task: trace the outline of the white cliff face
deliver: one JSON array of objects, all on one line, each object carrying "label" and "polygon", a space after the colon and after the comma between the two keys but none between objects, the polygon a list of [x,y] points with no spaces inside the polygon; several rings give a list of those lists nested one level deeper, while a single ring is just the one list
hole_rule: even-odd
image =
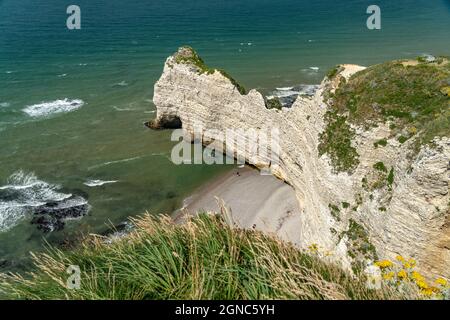
[{"label": "white cliff face", "polygon": [[[300,216],[287,218],[298,221],[298,233],[289,240],[303,249],[315,243],[324,250],[331,251],[344,265],[349,266],[354,257],[373,260],[372,245],[380,258],[393,258],[398,254],[415,258],[421,271],[428,275],[441,275],[450,277],[450,242],[449,181],[450,137],[436,139],[433,147],[423,147],[417,156],[412,159],[407,158],[408,143],[401,144],[393,138],[382,148],[375,148],[373,143],[388,137],[389,129],[385,124],[367,131],[355,127],[356,135],[352,143],[359,155],[359,164],[352,174],[335,172],[327,155],[319,156],[319,136],[324,130],[326,125],[324,117],[328,107],[324,102],[323,94],[326,89],[337,85],[325,80],[313,98],[298,98],[292,107],[280,111],[266,108],[263,96],[256,89],[243,96],[229,79],[217,71],[213,73],[201,72],[188,63],[178,63],[174,57],[168,57],[163,74],[155,86],[154,102],[157,107],[157,116],[153,125],[163,127],[179,119],[187,137],[192,136],[195,126],[222,131],[229,129],[260,129],[269,131],[273,128],[279,128],[280,144],[279,165],[271,165],[269,158],[255,154],[249,155],[245,161],[260,168],[269,168],[274,175],[285,181],[295,189],[301,210]],[[391,186],[384,184],[375,189],[364,186],[363,181],[376,181],[377,173],[372,166],[381,160],[388,169],[393,168],[394,176]],[[364,67],[346,65],[340,72],[341,76],[347,78]],[[206,132],[204,140],[209,143],[222,137]],[[226,150],[234,153],[244,146],[235,146],[235,150]]]}]

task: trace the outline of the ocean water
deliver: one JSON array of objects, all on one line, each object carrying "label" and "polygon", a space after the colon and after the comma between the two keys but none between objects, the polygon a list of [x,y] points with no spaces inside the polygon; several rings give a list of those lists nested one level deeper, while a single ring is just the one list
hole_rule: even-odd
[{"label": "ocean water", "polygon": [[[45,241],[58,244],[82,234],[102,232],[132,216],[148,211],[155,214],[171,212],[182,205],[182,200],[203,183],[230,168],[220,166],[175,166],[169,161],[172,145],[169,131],[149,131],[142,124],[154,116],[155,107],[152,102],[153,85],[161,73],[165,58],[183,44],[192,45],[209,65],[224,68],[247,88],[257,88],[267,94],[318,84],[328,69],[339,63],[373,64],[396,58],[413,58],[423,54],[450,55],[450,0],[349,1],[307,0],[147,0],[78,0],[74,1],[56,0],[0,0],[0,270],[22,270],[27,267],[29,251],[41,250]],[[58,206],[89,206],[89,215],[68,221],[63,230],[44,233],[31,224],[33,209],[52,202],[58,202]],[[372,3],[381,7],[382,29],[371,31],[366,28],[366,9]],[[81,30],[67,30],[66,25],[66,7],[75,3],[81,7]]]}]

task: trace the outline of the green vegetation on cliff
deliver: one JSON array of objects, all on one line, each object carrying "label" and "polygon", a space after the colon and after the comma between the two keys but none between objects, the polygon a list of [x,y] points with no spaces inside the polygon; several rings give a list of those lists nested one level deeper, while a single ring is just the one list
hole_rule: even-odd
[{"label": "green vegetation on cliff", "polygon": [[[368,129],[382,123],[389,123],[390,133],[388,139],[394,138],[403,144],[413,137],[412,149],[416,154],[422,145],[430,143],[435,137],[448,136],[450,132],[450,98],[448,91],[450,84],[450,64],[447,58],[438,58],[435,62],[401,61],[394,61],[372,66],[355,74],[347,81],[341,81],[339,86],[334,93],[326,95],[331,109],[326,119],[328,127],[321,137],[320,155],[328,152],[337,171],[352,171],[357,164],[357,156],[351,146],[352,131],[348,125],[358,126]],[[329,73],[329,77],[335,77],[340,69],[335,67]],[[387,142],[385,138],[376,143],[375,147],[386,146]],[[333,132],[338,129],[344,132]]]},{"label": "green vegetation on cliff", "polygon": [[217,71],[218,72],[231,81],[231,82],[238,90],[243,95],[247,93],[245,88],[241,85],[232,77],[225,71],[220,69],[210,68],[212,67],[207,66],[203,60],[192,47],[186,46],[182,46],[174,56],[176,63],[185,64],[189,64],[195,66],[200,74],[206,73],[207,74],[212,74]]},{"label": "green vegetation on cliff", "polygon": [[325,120],[327,123],[327,127],[325,131],[320,134],[320,142],[318,147],[319,153],[319,157],[326,153],[330,157],[332,165],[337,172],[350,172],[355,169],[359,162],[359,156],[356,150],[351,143],[355,134],[354,131],[347,122],[347,116],[341,115],[334,111],[328,111],[325,115]]},{"label": "green vegetation on cliff", "polygon": [[349,239],[349,255],[353,258],[358,262],[368,259],[374,260],[378,258],[377,255],[376,250],[372,243],[370,242],[368,234],[364,227],[356,222],[356,221],[350,218],[348,230],[343,233],[347,235]]},{"label": "green vegetation on cliff", "polygon": [[[182,225],[175,224],[168,218],[157,218],[147,215],[134,221],[135,229],[128,235],[111,243],[106,243],[104,238],[94,237],[86,240],[80,248],[67,252],[51,249],[49,253],[35,256],[36,269],[23,277],[18,275],[0,275],[0,291],[9,298],[32,299],[274,299],[392,299],[417,298],[414,293],[401,293],[393,287],[383,285],[379,290],[369,289],[364,275],[351,275],[333,264],[320,259],[318,249],[303,252],[290,245],[255,231],[231,228],[223,217],[203,214]],[[80,289],[66,289],[67,276],[66,270],[69,265],[78,265],[81,271]]]},{"label": "green vegetation on cliff", "polygon": [[272,97],[271,99],[267,98],[265,102],[266,104],[266,108],[269,109],[275,109],[280,110],[284,107],[283,106],[279,98],[277,97]]}]

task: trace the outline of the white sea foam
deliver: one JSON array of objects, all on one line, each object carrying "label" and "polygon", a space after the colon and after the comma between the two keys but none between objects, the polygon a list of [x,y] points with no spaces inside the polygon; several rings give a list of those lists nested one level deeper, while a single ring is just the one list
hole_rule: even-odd
[{"label": "white sea foam", "polygon": [[115,106],[112,107],[117,111],[121,112],[128,111],[135,111],[135,109],[131,108],[122,108]]},{"label": "white sea foam", "polygon": [[282,87],[280,88],[276,88],[276,90],[281,91],[288,91],[293,89],[295,87]]},{"label": "white sea foam", "polygon": [[267,96],[267,99],[279,98],[281,103],[285,107],[290,107],[294,103],[298,96],[313,96],[317,90],[319,86],[317,85],[306,85],[302,84],[304,85],[300,85],[292,87],[286,87],[276,88],[276,90],[272,91],[271,94]]},{"label": "white sea foam", "polygon": [[10,106],[10,103],[8,102],[1,102],[0,105],[1,108],[6,108]]},{"label": "white sea foam", "polygon": [[91,179],[93,180],[89,180],[84,183],[86,186],[93,187],[102,186],[106,184],[112,184],[118,182],[117,180],[111,180],[107,181],[101,180]]},{"label": "white sea foam", "polygon": [[182,211],[184,210],[191,204],[194,197],[195,196],[190,196],[184,199],[183,200],[182,207],[178,209],[178,211]]},{"label": "white sea foam", "polygon": [[22,204],[12,201],[6,202],[0,201],[0,233],[8,230],[15,226],[18,222],[24,218],[26,213]]},{"label": "white sea foam", "polygon": [[280,91],[276,92],[275,96],[279,98],[283,98],[288,97],[293,95],[297,95],[301,92],[295,90],[291,90],[287,91],[287,90],[285,91]]},{"label": "white sea foam", "polygon": [[113,85],[114,86],[120,86],[121,87],[128,86],[128,83],[126,81],[122,81]]},{"label": "white sea foam", "polygon": [[54,114],[70,112],[76,110],[80,108],[85,104],[83,100],[77,99],[71,100],[66,98],[62,100],[57,100],[50,102],[45,102],[38,104],[28,106],[21,111],[25,112],[25,113],[32,117],[41,117],[48,116]]},{"label": "white sea foam", "polygon": [[[0,233],[9,230],[22,220],[33,207],[38,207],[44,205],[48,202],[59,202],[68,200],[78,201],[85,200],[81,198],[68,199],[73,195],[63,193],[58,191],[60,186],[47,183],[47,182],[40,180],[32,173],[27,174],[22,171],[19,171],[10,176],[5,186],[0,187]],[[67,206],[74,205],[68,202]]]},{"label": "white sea foam", "polygon": [[319,67],[317,67],[313,66],[313,67],[308,68],[312,70],[315,71],[319,71]]},{"label": "white sea foam", "polygon": [[129,222],[125,222],[123,228],[123,230],[114,232],[110,235],[104,240],[106,244],[111,244],[121,239],[128,234],[133,230],[134,226],[133,224]]},{"label": "white sea foam", "polygon": [[155,157],[162,157],[169,160],[170,161],[172,161],[171,156],[171,154],[169,153],[165,153],[161,152],[163,153],[152,153],[151,155]]},{"label": "white sea foam", "polygon": [[139,157],[135,157],[118,160],[106,162],[101,164],[95,165],[88,168],[88,170],[90,170],[102,167],[107,166],[114,164],[123,163],[133,161],[141,158],[141,156],[137,156]]},{"label": "white sea foam", "polygon": [[139,159],[141,157],[131,157],[133,158],[128,158],[120,160],[106,162],[102,165],[108,165],[120,163],[127,162]]}]

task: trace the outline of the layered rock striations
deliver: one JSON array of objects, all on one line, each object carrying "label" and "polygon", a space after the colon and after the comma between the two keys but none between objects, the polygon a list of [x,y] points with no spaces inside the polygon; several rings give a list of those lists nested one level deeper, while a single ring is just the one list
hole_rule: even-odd
[{"label": "layered rock striations", "polygon": [[[346,266],[354,266],[357,261],[372,261],[379,258],[394,258],[399,254],[415,258],[423,272],[430,276],[438,274],[450,277],[450,220],[449,201],[450,140],[448,128],[449,110],[438,105],[437,110],[423,111],[424,118],[432,111],[433,121],[427,128],[420,110],[411,112],[397,105],[394,110],[388,99],[404,99],[405,94],[388,96],[380,102],[366,102],[381,89],[383,93],[389,75],[386,71],[352,65],[343,65],[330,72],[312,97],[299,97],[290,108],[268,109],[265,97],[256,90],[245,91],[241,86],[224,72],[208,68],[192,49],[185,47],[167,59],[162,76],[155,85],[154,102],[157,107],[157,115],[152,127],[175,127],[181,125],[187,137],[193,136],[196,126],[223,131],[231,128],[268,130],[278,128],[280,137],[279,162],[274,165],[268,157],[251,153],[245,160],[256,167],[269,169],[274,175],[290,184],[295,190],[302,211],[296,216],[287,216],[280,220],[281,225],[294,218],[298,232],[278,235],[304,249],[315,243],[325,251],[329,251]],[[413,63],[394,63],[391,67],[401,79],[404,71],[416,75]],[[448,61],[441,60],[439,66],[422,66],[442,70],[444,82],[448,69]],[[204,144],[222,138],[211,131],[205,131]],[[441,93],[430,92],[430,103],[445,103],[438,94],[449,99]],[[234,150],[226,150],[231,154],[236,154],[242,146],[236,145]],[[418,104],[426,104],[421,97],[416,98]]]}]

